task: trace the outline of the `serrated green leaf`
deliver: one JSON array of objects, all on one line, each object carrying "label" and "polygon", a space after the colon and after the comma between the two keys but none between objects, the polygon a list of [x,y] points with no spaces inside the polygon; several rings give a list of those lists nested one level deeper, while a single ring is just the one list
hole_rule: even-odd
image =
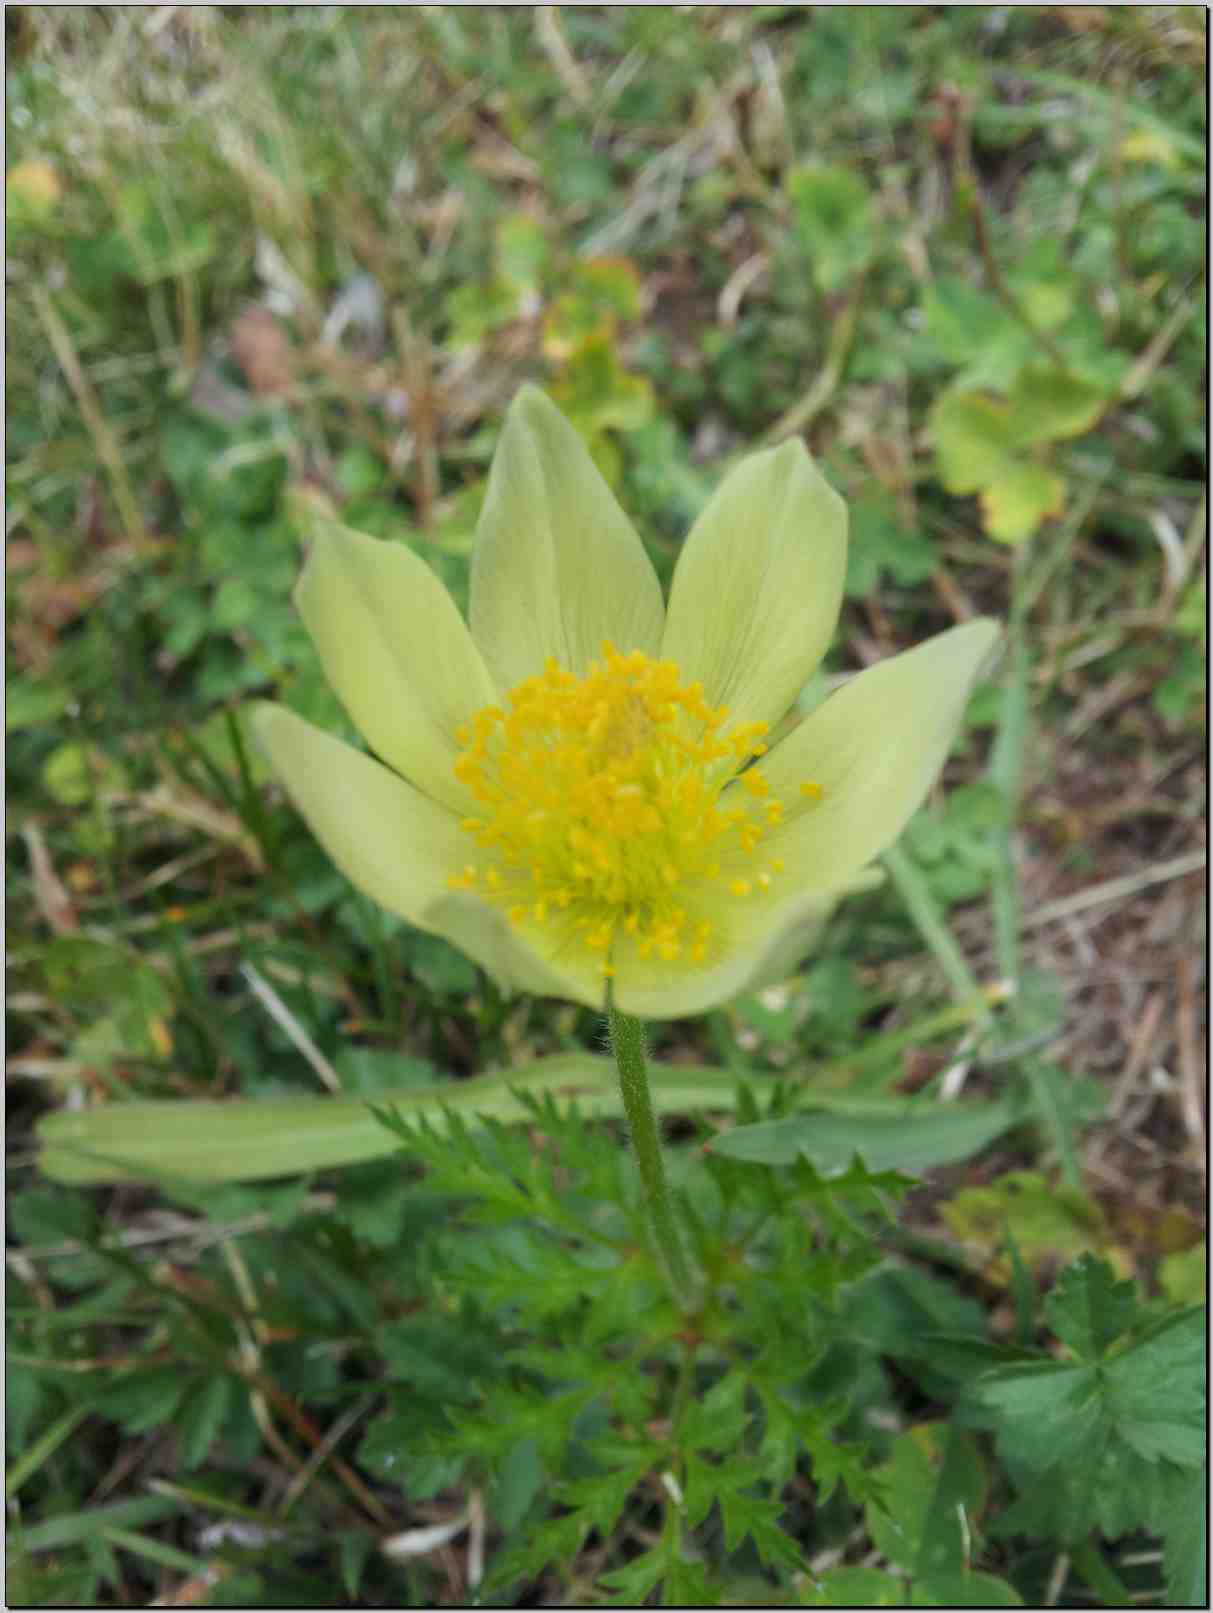
[{"label": "serrated green leaf", "polygon": [[1109,1416],[1123,1439],[1147,1461],[1163,1458],[1185,1467],[1197,1466],[1205,1457],[1205,1363],[1206,1333],[1205,1308],[1194,1307],[1162,1322],[1142,1340],[1104,1364]]},{"label": "serrated green leaf", "polygon": [[783,1511],[782,1502],[750,1494],[741,1488],[729,1485],[717,1493],[724,1525],[726,1551],[734,1551],[747,1536],[751,1539],[763,1563],[769,1567],[782,1566],[795,1569],[803,1565],[802,1554],[798,1545],[782,1528],[779,1521]]},{"label": "serrated green leaf", "polygon": [[1105,1262],[1090,1254],[1084,1254],[1065,1269],[1045,1302],[1045,1316],[1052,1331],[1080,1358],[1091,1360],[1104,1355],[1110,1345],[1127,1327],[1140,1303],[1135,1284],[1130,1281],[1118,1281],[1112,1268]]},{"label": "serrated green leaf", "polygon": [[742,1370],[734,1370],[729,1372],[689,1408],[684,1422],[682,1438],[687,1449],[722,1451],[737,1448],[750,1418],[746,1405],[748,1378]]},{"label": "serrated green leaf", "polygon": [[[616,1452],[617,1465],[588,1477],[558,1484],[556,1495],[562,1504],[574,1509],[588,1527],[593,1527],[605,1538],[613,1530],[631,1494],[650,1471],[660,1454],[655,1447],[645,1446],[638,1452],[627,1450]],[[595,1452],[599,1460],[611,1460],[599,1446]]]},{"label": "serrated green leaf", "polygon": [[95,1393],[94,1410],[122,1426],[129,1434],[137,1434],[172,1422],[178,1407],[190,1387],[190,1378],[175,1367],[145,1367],[111,1381]]},{"label": "serrated green leaf", "polygon": [[600,1575],[599,1584],[620,1594],[608,1605],[642,1607],[646,1599],[666,1574],[670,1548],[663,1542],[638,1556],[623,1566]]},{"label": "serrated green leaf", "polygon": [[1199,1468],[1187,1470],[1169,1467],[1161,1485],[1153,1526],[1164,1537],[1164,1567],[1167,1605],[1173,1607],[1202,1607],[1208,1602],[1208,1508],[1207,1467],[1203,1463]]},{"label": "serrated green leaf", "polygon": [[225,1373],[213,1373],[204,1379],[177,1414],[177,1424],[181,1445],[181,1462],[186,1471],[192,1471],[202,1464],[230,1413],[235,1387],[232,1379]]}]

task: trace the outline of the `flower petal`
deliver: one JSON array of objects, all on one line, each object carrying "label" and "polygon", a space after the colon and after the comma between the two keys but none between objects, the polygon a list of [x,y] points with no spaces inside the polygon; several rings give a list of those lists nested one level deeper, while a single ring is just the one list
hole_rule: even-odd
[{"label": "flower petal", "polygon": [[614,985],[616,1002],[623,1011],[644,1017],[667,1019],[701,1013],[740,994],[785,978],[815,943],[839,900],[876,882],[867,870],[847,882],[779,898],[725,898],[717,903],[719,930],[726,943],[718,962],[699,965],[685,957],[672,961],[627,956],[618,958]]},{"label": "flower petal", "polygon": [[685,679],[702,681],[709,704],[727,706],[736,720],[775,722],[784,714],[825,653],[839,614],[846,560],[847,506],[816,468],[801,441],[793,440],[746,458],[725,479],[689,533],[675,570],[661,655],[678,663]]},{"label": "flower petal", "polygon": [[455,816],[368,756],[330,736],[282,706],[259,701],[251,711],[252,726],[280,781],[333,862],[357,888],[381,905],[416,924],[431,904],[446,894],[446,879],[462,865],[468,842]]},{"label": "flower petal", "polygon": [[[784,801],[787,813],[785,824],[762,843],[769,858],[783,858],[786,868],[779,878],[808,889],[849,877],[891,844],[924,799],[945,760],[959,726],[972,685],[998,639],[998,623],[983,618],[939,634],[918,647],[864,670],[828,699],[772,749],[761,765],[773,795]],[[808,800],[799,792],[802,782],[820,785],[820,799]]]},{"label": "flower petal", "polygon": [[640,541],[593,463],[578,433],[541,392],[525,386],[511,406],[493,462],[472,565],[470,617],[473,637],[503,691],[542,671],[548,657],[582,677],[608,638],[623,652],[636,648],[655,655],[660,644],[663,613],[660,585]]},{"label": "flower petal", "polygon": [[312,550],[296,591],[296,602],[322,660],[326,675],[361,734],[384,760],[428,794],[458,810],[467,810],[470,798],[452,773],[458,749],[454,736],[458,726],[497,697],[494,686],[453,600],[424,560],[403,545],[373,539],[332,522],[317,520],[312,527]]},{"label": "flower petal", "polygon": [[[579,969],[558,958],[549,946],[546,952],[531,945],[500,909],[465,893],[451,892],[425,910],[421,922],[470,956],[505,990],[566,999],[602,1008],[605,1000],[605,985],[594,961],[586,954]],[[534,939],[542,941],[542,931]]]}]

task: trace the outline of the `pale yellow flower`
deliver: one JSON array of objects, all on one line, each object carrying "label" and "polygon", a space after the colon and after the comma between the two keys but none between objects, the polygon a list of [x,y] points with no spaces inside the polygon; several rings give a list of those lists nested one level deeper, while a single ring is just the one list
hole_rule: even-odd
[{"label": "pale yellow flower", "polygon": [[526,387],[512,405],[493,464],[472,567],[470,629],[426,563],[410,549],[319,521],[296,599],[334,689],[378,758],[356,751],[279,706],[260,704],[253,721],[279,777],[332,859],[357,887],[416,926],[448,938],[507,987],[601,1006],[608,977],[621,1012],[660,1018],[696,1013],[792,968],[840,895],[867,882],[870,862],[894,840],[937,776],[998,629],[986,619],[966,624],[860,673],[786,733],[779,727],[827,648],[840,609],[846,550],[846,509],[797,440],[746,458],[726,477],[685,540],[667,606],[645,551],[572,427],[539,391]]}]

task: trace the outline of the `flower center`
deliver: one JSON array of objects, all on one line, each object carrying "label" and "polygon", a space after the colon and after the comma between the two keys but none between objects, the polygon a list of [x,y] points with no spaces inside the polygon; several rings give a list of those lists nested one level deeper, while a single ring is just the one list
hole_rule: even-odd
[{"label": "flower center", "polygon": [[[485,707],[460,732],[455,772],[482,809],[461,824],[485,854],[449,881],[452,888],[473,891],[503,905],[513,923],[555,924],[602,956],[604,974],[614,973],[613,956],[629,937],[641,958],[706,960],[715,937],[712,891],[743,897],[770,887],[783,863],[763,860],[759,844],[785,811],[752,759],[765,753],[765,722],[729,725],[727,708],[710,708],[699,683],[683,684],[676,663],[652,659],[637,649],[624,656],[609,643],[582,679],[548,659],[544,673],[518,684],[502,707]],[[813,799],[820,789],[802,784],[802,793]],[[737,786],[722,803],[722,791],[736,779]]]}]

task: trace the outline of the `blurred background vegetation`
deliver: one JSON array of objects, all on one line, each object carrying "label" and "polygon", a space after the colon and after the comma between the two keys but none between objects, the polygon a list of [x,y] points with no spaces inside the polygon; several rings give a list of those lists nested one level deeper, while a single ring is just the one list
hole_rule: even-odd
[{"label": "blurred background vegetation", "polygon": [[[503,409],[522,380],[537,379],[580,427],[667,582],[684,532],[734,454],[800,433],[852,508],[847,604],[826,674],[850,671],[979,612],[1022,621],[1024,699],[1014,724],[994,683],[978,690],[947,787],[906,832],[903,877],[844,908],[819,952],[787,986],[656,1033],[660,1055],[764,1073],[842,1064],[858,1039],[898,1033],[948,996],[946,929],[974,979],[1004,981],[1012,954],[1041,1124],[910,1200],[909,1222],[961,1253],[995,1319],[1012,1280],[994,1254],[1009,1216],[1033,1269],[1091,1247],[1177,1303],[1203,1291],[1205,459],[1205,13],[1184,7],[162,7],[8,8],[8,783],[10,1484],[27,1538],[15,1601],[397,1598],[460,1600],[463,1569],[447,1545],[402,1567],[371,1552],[374,1531],[444,1515],[438,1502],[403,1506],[363,1438],[376,1387],[342,1373],[411,1227],[396,1165],[170,1203],[151,1190],[68,1191],[38,1177],[32,1123],[48,1105],[319,1091],[321,1080],[358,1096],[598,1044],[596,1016],[552,1001],[505,1000],[453,949],[386,916],[345,887],[243,742],[241,703],[269,692],[336,732],[350,732],[291,606],[304,503],[321,501],[360,530],[413,545],[464,604],[475,522]],[[205,1369],[179,1317],[222,1331],[227,1300],[272,1285],[278,1298],[257,1394]],[[267,1528],[261,1498],[280,1472],[325,1550],[300,1559]],[[955,1069],[951,1049],[917,1044],[889,1053],[889,1089],[918,1091]],[[1014,784],[1016,885],[994,925],[1008,767]],[[235,1579],[213,1571],[223,1541],[245,1553]],[[266,1000],[307,1031],[311,1066]]]}]

